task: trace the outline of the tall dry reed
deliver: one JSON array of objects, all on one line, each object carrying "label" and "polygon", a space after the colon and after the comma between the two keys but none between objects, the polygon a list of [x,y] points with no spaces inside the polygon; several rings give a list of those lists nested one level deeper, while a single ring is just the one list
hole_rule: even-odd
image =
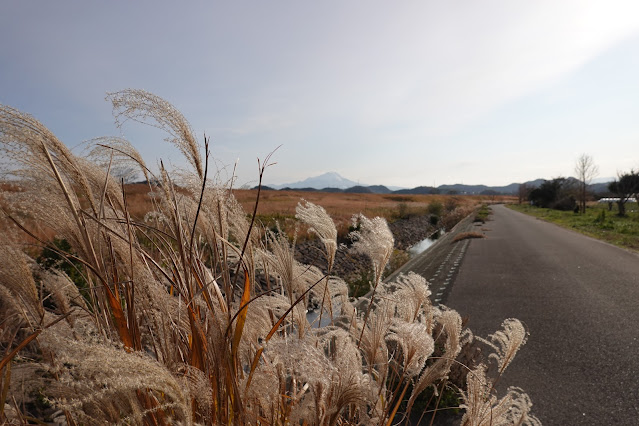
[{"label": "tall dry reed", "polygon": [[[428,388],[442,389],[463,345],[473,340],[455,311],[431,305],[427,281],[415,274],[402,275],[389,284],[380,280],[393,248],[393,237],[383,219],[357,216],[354,249],[371,257],[375,280],[373,293],[360,300],[349,299],[346,282],[330,274],[337,245],[335,225],[323,209],[310,203],[299,204],[297,214],[323,242],[328,269],[324,271],[300,264],[293,257],[294,243],[282,232],[261,232],[254,223],[254,215],[244,213],[229,187],[209,179],[209,153],[206,139],[203,155],[187,121],[172,105],[157,96],[136,89],[109,94],[119,123],[129,120],[147,122],[169,132],[168,139],[183,151],[192,170],[180,172],[179,183],[161,164],[158,176],[153,174],[129,142],[117,138],[96,138],[86,158],[75,155],[35,118],[9,107],[0,106],[0,145],[4,157],[13,160],[16,167],[9,171],[24,190],[7,194],[5,214],[15,226],[5,231],[32,233],[26,223],[44,223],[72,247],[67,251],[44,240],[39,243],[76,266],[79,278],[74,283],[64,272],[39,265],[6,238],[0,245],[0,397],[0,420],[12,424],[28,423],[34,417],[72,424],[363,424],[394,424],[407,418],[419,395]],[[496,362],[497,376],[489,378],[483,363],[467,374],[468,386],[462,386],[464,424],[538,424],[530,414],[530,400],[518,389],[498,400],[493,385],[527,337],[518,321],[508,319],[503,330],[485,340],[496,352],[485,360]],[[154,207],[141,222],[131,219],[124,190],[110,171],[135,164],[146,177]],[[319,319],[313,320],[308,309],[319,311]]]}]

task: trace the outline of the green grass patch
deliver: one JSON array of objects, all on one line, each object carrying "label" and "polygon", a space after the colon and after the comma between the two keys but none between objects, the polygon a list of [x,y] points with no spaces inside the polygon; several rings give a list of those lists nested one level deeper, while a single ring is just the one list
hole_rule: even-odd
[{"label": "green grass patch", "polygon": [[483,204],[477,212],[474,221],[476,222],[480,222],[485,223],[488,217],[491,213],[491,209],[485,204]]},{"label": "green grass patch", "polygon": [[570,211],[561,211],[527,205],[520,205],[512,204],[507,207],[579,232],[584,234],[610,243],[623,248],[639,251],[639,213],[636,205],[631,204],[627,205],[627,214],[624,218],[617,216],[616,208],[609,212],[605,204],[587,207],[585,214],[577,214]]}]

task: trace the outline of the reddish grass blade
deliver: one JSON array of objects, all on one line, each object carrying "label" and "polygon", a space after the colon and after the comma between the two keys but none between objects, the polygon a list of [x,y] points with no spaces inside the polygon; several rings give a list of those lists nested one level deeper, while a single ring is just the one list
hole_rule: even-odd
[{"label": "reddish grass blade", "polygon": [[250,300],[250,292],[251,284],[249,278],[248,271],[244,270],[245,277],[244,288],[240,303],[241,308],[239,313],[237,316],[237,321],[233,338],[232,347],[232,359],[236,362],[238,348],[243,331],[248,311],[248,303]]},{"label": "reddish grass blade", "polygon": [[5,402],[8,394],[9,386],[11,378],[11,363],[7,363],[6,372],[4,375],[1,375],[3,370],[0,368],[0,378],[2,382],[2,389],[0,393],[0,418],[2,418],[4,411]]},{"label": "reddish grass blade", "polygon": [[404,400],[404,397],[409,386],[410,382],[408,380],[403,390],[397,401],[395,406],[392,412],[390,413],[386,426],[391,426],[393,423],[394,417],[395,417],[400,406]]},{"label": "reddish grass blade", "polygon": [[134,340],[128,327],[127,322],[127,317],[124,312],[121,305],[120,298],[116,296],[109,286],[105,284],[104,287],[106,291],[107,299],[109,306],[111,309],[115,322],[116,327],[121,340],[127,350],[130,351],[134,349]]},{"label": "reddish grass blade", "polygon": [[0,361],[0,371],[2,371],[5,367],[13,358],[17,353],[25,347],[32,341],[40,334],[42,330],[37,330],[26,338],[19,344],[8,354]]},{"label": "reddish grass blade", "polygon": [[205,355],[207,351],[205,336],[199,324],[198,320],[199,314],[198,316],[191,306],[188,306],[189,319],[191,328],[191,340],[190,344],[191,354],[190,364],[195,367],[205,372]]}]

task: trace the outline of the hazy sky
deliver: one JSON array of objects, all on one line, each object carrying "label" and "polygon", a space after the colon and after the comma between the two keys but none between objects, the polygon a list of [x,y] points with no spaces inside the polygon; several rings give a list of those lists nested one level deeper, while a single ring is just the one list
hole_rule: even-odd
[{"label": "hazy sky", "polygon": [[[0,4],[0,101],[36,116],[70,147],[97,136],[118,135],[105,94],[127,88],[145,89],[163,97],[183,112],[201,139],[205,131],[212,141],[212,153],[219,167],[231,167],[239,157],[238,184],[255,184],[258,160],[279,146],[265,179],[266,183],[287,183],[333,170],[359,183],[410,186],[460,183],[498,185],[573,174],[575,159],[584,152],[593,156],[602,177],[639,167],[639,3],[635,1],[511,1],[285,1],[187,2],[165,1],[6,1]],[[152,128],[130,123],[122,131],[151,165],[161,158],[178,166],[185,162]]]}]

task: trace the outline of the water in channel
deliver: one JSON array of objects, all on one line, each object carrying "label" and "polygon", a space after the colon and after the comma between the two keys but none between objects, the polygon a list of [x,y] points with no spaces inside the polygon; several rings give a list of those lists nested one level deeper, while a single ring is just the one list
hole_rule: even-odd
[{"label": "water in channel", "polygon": [[431,246],[444,234],[444,230],[440,230],[430,237],[422,240],[407,249],[408,253],[413,257],[423,252]]}]

